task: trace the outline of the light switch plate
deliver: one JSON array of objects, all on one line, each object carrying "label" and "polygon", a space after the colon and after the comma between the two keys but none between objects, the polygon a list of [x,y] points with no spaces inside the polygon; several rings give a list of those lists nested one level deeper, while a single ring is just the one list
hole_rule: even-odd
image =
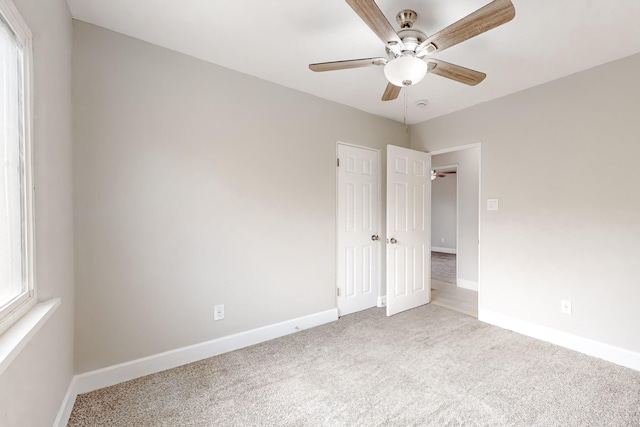
[{"label": "light switch plate", "polygon": [[499,203],[498,199],[487,199],[487,210],[492,211],[497,211],[499,208]]},{"label": "light switch plate", "polygon": [[214,308],[214,319],[215,321],[224,319],[224,305],[222,304],[220,305],[215,305]]}]

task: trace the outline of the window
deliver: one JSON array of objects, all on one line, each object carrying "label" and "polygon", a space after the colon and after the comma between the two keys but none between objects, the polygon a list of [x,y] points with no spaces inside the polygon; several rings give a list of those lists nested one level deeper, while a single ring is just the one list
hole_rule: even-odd
[{"label": "window", "polygon": [[31,33],[10,0],[0,0],[0,333],[4,331],[36,302],[34,277],[34,258],[31,158],[30,71],[31,47]]}]

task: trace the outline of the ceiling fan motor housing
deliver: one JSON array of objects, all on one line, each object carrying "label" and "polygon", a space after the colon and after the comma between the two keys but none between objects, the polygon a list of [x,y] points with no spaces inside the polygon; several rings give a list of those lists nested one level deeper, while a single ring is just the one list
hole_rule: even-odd
[{"label": "ceiling fan motor housing", "polygon": [[417,18],[417,13],[412,10],[406,9],[399,12],[396,16],[396,20],[399,25],[401,29],[408,28],[412,27]]},{"label": "ceiling fan motor housing", "polygon": [[397,14],[396,19],[401,29],[396,33],[401,40],[404,46],[402,52],[400,53],[396,50],[386,49],[388,56],[393,59],[405,53],[410,52],[417,53],[416,50],[419,45],[427,38],[427,35],[421,30],[413,28],[413,25],[418,16],[416,12],[412,10],[405,9]]},{"label": "ceiling fan motor housing", "polygon": [[404,45],[404,49],[403,52],[408,51],[416,53],[417,48],[423,41],[427,39],[427,35],[420,30],[411,28],[412,29],[405,29],[398,31],[398,35],[401,39]]}]

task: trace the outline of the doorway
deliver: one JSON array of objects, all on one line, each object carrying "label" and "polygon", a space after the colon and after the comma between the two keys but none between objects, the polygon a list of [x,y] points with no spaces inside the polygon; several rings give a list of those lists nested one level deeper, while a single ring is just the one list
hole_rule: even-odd
[{"label": "doorway", "polygon": [[480,191],[480,143],[467,146],[432,152],[432,295],[432,303],[439,305],[477,317],[478,310],[479,272],[479,213]]},{"label": "doorway", "polygon": [[432,201],[432,214],[431,218],[432,236],[431,244],[432,248],[432,279],[456,285],[457,277],[457,264],[456,260],[457,246],[457,207],[458,203],[457,196],[457,165],[448,165],[446,166],[433,166],[431,171]]}]

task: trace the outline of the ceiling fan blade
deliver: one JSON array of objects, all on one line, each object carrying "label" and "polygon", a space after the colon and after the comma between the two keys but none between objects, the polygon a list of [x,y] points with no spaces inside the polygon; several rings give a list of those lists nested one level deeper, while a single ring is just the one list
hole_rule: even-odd
[{"label": "ceiling fan blade", "polygon": [[442,30],[428,37],[416,50],[421,50],[433,44],[433,48],[428,49],[429,53],[436,53],[501,25],[513,19],[515,15],[515,9],[510,0],[495,0]]},{"label": "ceiling fan blade", "polygon": [[373,0],[345,0],[349,5],[382,41],[386,45],[390,43],[395,45],[402,49],[403,43],[387,19]]},{"label": "ceiling fan blade", "polygon": [[351,60],[347,60],[330,62],[310,64],[309,67],[312,71],[319,72],[365,67],[383,65],[387,63],[387,59],[380,57],[375,58],[368,58]]},{"label": "ceiling fan blade", "polygon": [[481,82],[485,79],[486,74],[478,71],[473,70],[460,66],[448,63],[440,60],[430,59],[428,62],[428,72],[434,74],[460,82],[469,85],[474,86]]},{"label": "ceiling fan blade", "polygon": [[396,86],[390,83],[389,82],[386,88],[382,97],[382,101],[388,101],[393,100],[397,98],[401,90],[401,87]]}]

